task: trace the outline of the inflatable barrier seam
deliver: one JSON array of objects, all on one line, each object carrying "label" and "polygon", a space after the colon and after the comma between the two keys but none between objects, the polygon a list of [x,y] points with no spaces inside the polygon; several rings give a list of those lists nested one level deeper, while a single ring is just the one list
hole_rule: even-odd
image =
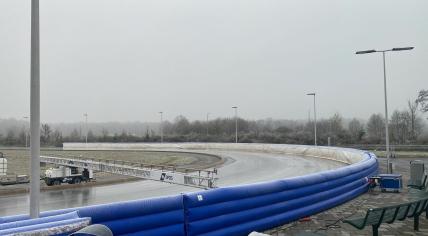
[{"label": "inflatable barrier seam", "polygon": [[[298,199],[305,196],[332,189],[327,186],[322,187],[324,188],[314,189],[309,192],[297,191],[292,191],[288,190],[272,194],[268,196],[259,196],[252,198],[247,198],[242,200],[228,201],[207,205],[209,206],[192,207],[192,212],[197,215],[199,215],[202,217],[197,217],[188,213],[188,218],[193,221],[208,218],[213,214],[228,214],[245,210],[245,204],[255,208],[259,206],[264,206],[268,204],[273,204],[287,200]],[[346,182],[334,180],[339,182],[333,185],[333,189],[337,187],[343,186]],[[346,183],[357,180],[361,180],[364,176],[358,176],[348,180]],[[311,190],[308,186],[303,188]],[[240,205],[244,205],[244,207],[239,207]]]}]

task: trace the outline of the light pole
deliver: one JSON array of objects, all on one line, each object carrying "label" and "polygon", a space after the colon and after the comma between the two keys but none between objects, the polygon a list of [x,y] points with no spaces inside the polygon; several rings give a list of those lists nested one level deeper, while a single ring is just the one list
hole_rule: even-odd
[{"label": "light pole", "polygon": [[206,134],[208,137],[209,133],[209,122],[208,124],[209,120],[209,117],[210,113],[207,113],[206,118],[206,124],[207,122],[206,127]]},{"label": "light pole", "polygon": [[317,127],[316,110],[316,94],[314,93],[310,93],[306,94],[309,96],[313,96],[314,113],[314,145],[317,146]]},{"label": "light pole", "polygon": [[163,143],[163,112],[159,112],[160,116],[160,131],[161,139],[161,143]]},{"label": "light pole", "polygon": [[411,50],[415,47],[403,47],[401,48],[394,48],[386,50],[373,50],[357,51],[356,54],[380,53],[382,53],[383,62],[384,82],[384,92],[385,112],[385,131],[386,147],[387,167],[387,173],[392,173],[392,170],[390,164],[390,157],[389,136],[389,120],[387,104],[387,90],[386,75],[385,54],[386,52],[391,51],[400,51]]},{"label": "light pole", "polygon": [[232,109],[235,109],[235,143],[238,143],[238,108],[237,106],[233,106]]},{"label": "light pole", "polygon": [[27,123],[29,121],[27,121],[29,117],[27,116],[25,116],[22,118],[26,120],[25,131],[25,148],[29,147],[28,146],[28,138]]},{"label": "light pole", "polygon": [[30,168],[31,172],[30,177],[30,218],[38,218],[40,211],[39,201],[40,189],[40,52],[39,29],[39,0],[31,0],[31,61],[30,78],[31,82],[30,95],[30,145],[31,161]]},{"label": "light pole", "polygon": [[85,113],[83,115],[85,118],[85,142],[87,145],[88,139],[88,115],[89,114]]}]

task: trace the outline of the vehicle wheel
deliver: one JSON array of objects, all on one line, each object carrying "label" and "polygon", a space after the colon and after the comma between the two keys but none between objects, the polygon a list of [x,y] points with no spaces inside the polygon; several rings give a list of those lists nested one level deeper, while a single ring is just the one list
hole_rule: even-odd
[{"label": "vehicle wheel", "polygon": [[61,185],[61,182],[59,180],[55,180],[53,183],[53,185]]},{"label": "vehicle wheel", "polygon": [[74,184],[78,184],[81,183],[81,179],[80,178],[76,178],[73,180]]}]

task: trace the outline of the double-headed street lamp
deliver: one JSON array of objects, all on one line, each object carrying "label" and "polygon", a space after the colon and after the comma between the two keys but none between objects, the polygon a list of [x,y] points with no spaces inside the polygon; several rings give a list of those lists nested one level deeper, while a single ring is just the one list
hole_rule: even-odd
[{"label": "double-headed street lamp", "polygon": [[317,127],[316,110],[316,94],[314,93],[309,93],[306,95],[311,96],[313,96],[313,100],[314,112],[314,145],[317,146]]},{"label": "double-headed street lamp", "polygon": [[237,106],[233,106],[232,109],[235,109],[235,143],[238,143],[238,108]]},{"label": "double-headed street lamp", "polygon": [[387,167],[387,173],[392,173],[392,170],[390,164],[390,157],[389,136],[389,124],[388,120],[389,120],[387,104],[387,93],[386,74],[385,57],[385,53],[391,51],[400,51],[411,50],[415,47],[402,47],[400,48],[394,48],[386,50],[373,50],[357,51],[356,54],[380,53],[382,53],[383,63],[384,80],[384,84],[385,112],[385,126],[386,146]]}]

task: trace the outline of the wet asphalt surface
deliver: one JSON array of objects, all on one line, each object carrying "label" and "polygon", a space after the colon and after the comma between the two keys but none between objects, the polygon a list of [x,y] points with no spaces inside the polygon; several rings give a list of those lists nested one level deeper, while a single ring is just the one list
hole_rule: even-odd
[{"label": "wet asphalt surface", "polygon": [[[216,154],[226,159],[225,164],[218,168],[218,176],[219,180],[217,186],[229,186],[259,182],[303,175],[336,168],[343,166],[344,164],[332,161],[317,158],[289,156],[282,154],[260,153],[249,152],[209,151],[197,150],[197,152],[204,152],[212,154]],[[153,181],[137,181],[125,183],[105,186],[87,187],[41,192],[40,205],[41,211],[91,205],[146,198],[178,194],[186,192],[203,191],[203,190],[191,187],[170,184]],[[23,214],[28,212],[29,204],[28,194],[13,195],[0,197],[0,217],[10,215]]]}]

